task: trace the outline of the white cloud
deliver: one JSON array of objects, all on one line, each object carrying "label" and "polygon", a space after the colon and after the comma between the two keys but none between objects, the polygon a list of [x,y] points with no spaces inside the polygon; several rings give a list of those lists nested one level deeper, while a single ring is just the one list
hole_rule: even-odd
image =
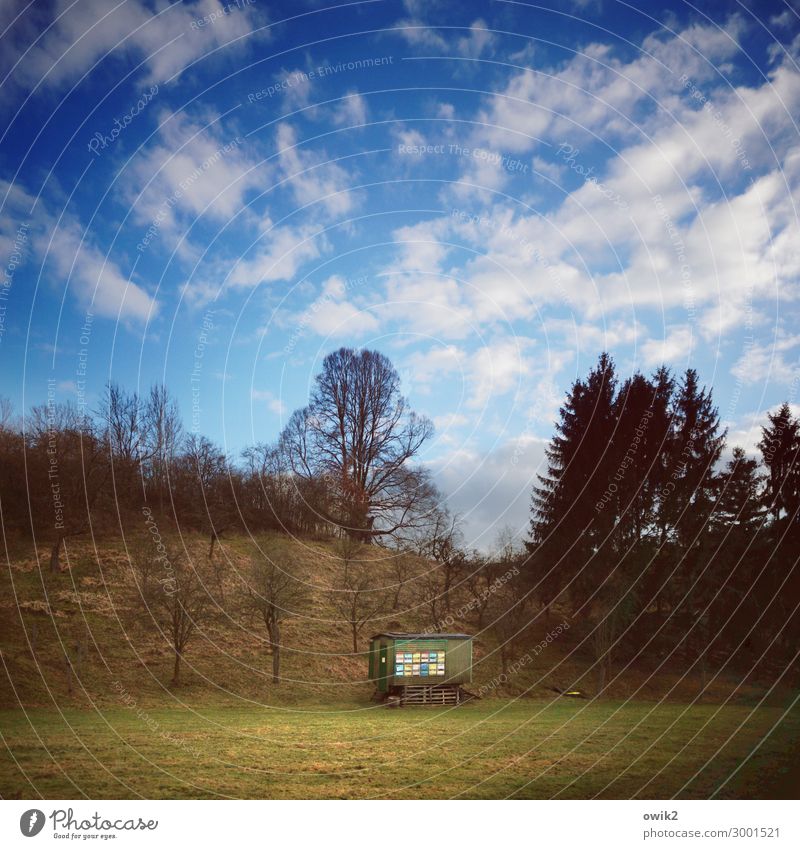
[{"label": "white cloud", "polygon": [[273,393],[268,390],[262,390],[252,389],[251,396],[254,401],[263,402],[267,408],[271,412],[280,417],[284,416],[287,410],[285,402],[280,398],[276,397]]},{"label": "white cloud", "polygon": [[736,35],[744,25],[735,15],[723,29],[713,25],[688,27],[675,37],[652,35],[645,39],[640,56],[626,64],[615,57],[609,44],[591,43],[560,68],[522,71],[513,75],[504,89],[491,97],[478,119],[485,125],[477,136],[494,149],[524,151],[532,148],[538,139],[544,137],[575,141],[577,134],[588,141],[591,137],[585,131],[597,131],[608,141],[610,137],[631,138],[640,133],[638,109],[651,110],[653,102],[680,88],[679,75],[686,74],[698,82],[714,77],[713,63],[734,56],[739,49],[734,39],[728,37],[726,32]]},{"label": "white cloud", "polygon": [[694,343],[692,329],[688,326],[667,328],[663,339],[647,339],[641,347],[642,359],[647,366],[672,365],[678,366],[687,364],[692,358]]},{"label": "white cloud", "polygon": [[800,336],[780,331],[772,343],[753,342],[744,352],[731,369],[731,373],[744,384],[756,384],[790,386],[800,378]]},{"label": "white cloud", "polygon": [[183,294],[192,305],[208,303],[218,298],[221,292],[253,289],[262,285],[294,280],[305,263],[317,258],[330,246],[318,227],[311,224],[300,226],[277,226],[268,219],[263,224],[263,230],[254,241],[237,256],[223,256],[208,257],[198,265],[193,276],[184,284]]},{"label": "white cloud", "polygon": [[190,226],[199,215],[206,215],[218,221],[227,220],[245,207],[247,193],[264,185],[270,171],[250,155],[252,146],[234,133],[229,132],[217,113],[209,113],[195,116],[160,110],[157,140],[137,155],[129,168],[129,175],[123,182],[124,197],[133,210],[134,219],[142,225],[144,238],[149,227],[155,225],[157,232],[150,244],[163,240],[172,248],[182,228]]},{"label": "white cloud", "polygon": [[415,393],[428,394],[435,383],[448,378],[452,375],[456,375],[464,383],[465,377],[467,354],[463,349],[451,344],[443,345],[441,344],[424,350],[417,350],[405,359],[401,371],[403,377],[404,391],[408,394]]},{"label": "white cloud", "polygon": [[[4,75],[15,64],[14,79],[21,89],[29,90],[37,85],[61,87],[75,81],[106,55],[126,56],[132,53],[147,67],[145,83],[162,83],[194,61],[208,56],[221,47],[232,43],[242,45],[266,18],[258,3],[231,8],[229,14],[224,14],[225,3],[213,0],[158,6],[158,14],[154,14],[142,0],[127,0],[123,3],[110,4],[104,0],[58,0],[53,4],[30,5],[4,40],[0,70]],[[264,38],[267,30],[258,34]]]},{"label": "white cloud", "polygon": [[0,195],[6,199],[0,214],[0,250],[8,263],[17,242],[18,258],[14,261],[20,269],[38,261],[59,285],[65,284],[83,308],[90,308],[98,315],[115,319],[141,321],[157,315],[158,303],[143,287],[129,279],[111,256],[103,253],[75,215],[65,212],[60,218],[48,210],[46,197],[40,195],[34,208],[34,197],[18,183],[12,184],[0,179]]},{"label": "white cloud", "polygon": [[7,265],[14,255],[17,268],[30,256],[30,236],[28,232],[36,222],[31,222],[31,212],[35,199],[19,182],[12,184],[0,177],[0,197],[4,198],[0,211],[0,256],[6,267],[2,270],[7,271]]},{"label": "white cloud", "polygon": [[[501,204],[471,203],[466,210],[480,209],[481,221],[467,220],[430,230],[439,242],[462,240],[483,254],[448,270],[487,296],[470,317],[473,322],[501,319],[504,313],[527,318],[544,304],[561,303],[594,322],[615,312],[640,307],[700,314],[699,329],[705,338],[749,313],[754,321],[761,321],[760,298],[795,300],[800,273],[799,230],[796,213],[800,180],[800,153],[790,145],[797,135],[791,116],[800,106],[800,74],[783,65],[760,88],[709,89],[713,109],[698,109],[690,95],[664,80],[671,119],[657,113],[641,117],[636,126],[639,136],[610,156],[605,166],[597,165],[597,150],[577,151],[576,165],[585,169],[595,165],[593,179],[584,181],[547,215],[523,214]],[[711,57],[726,57],[734,48],[724,31],[689,28],[678,47],[659,36],[657,48],[674,63],[687,45],[711,44]],[[495,139],[499,149],[528,148],[512,132],[491,129],[478,131],[477,140]],[[515,76],[507,87],[520,86],[519,96],[543,103],[533,74]],[[606,69],[587,79],[586,93],[599,96],[610,82]],[[509,107],[509,121],[490,115],[506,127],[523,108]],[[772,156],[771,171],[757,175],[754,168]],[[740,178],[747,173],[743,156],[749,158],[753,172],[749,185]],[[570,175],[562,158],[555,156],[553,165]],[[671,313],[666,320],[674,323],[679,315]],[[696,68],[701,81],[708,73]]]},{"label": "white cloud", "polygon": [[452,277],[433,274],[409,274],[384,272],[387,281],[385,300],[374,306],[386,323],[391,322],[402,327],[410,333],[431,337],[435,339],[463,339],[475,333],[477,329],[473,321],[473,311],[464,296],[464,286]]},{"label": "white cloud", "polygon": [[440,385],[444,379],[451,385],[461,383],[460,393],[467,407],[473,409],[486,408],[490,401],[514,391],[519,391],[524,379],[533,373],[535,366],[528,353],[535,344],[532,340],[522,337],[500,338],[482,344],[470,352],[451,344],[439,345],[423,350],[418,350],[405,359],[404,370],[408,375],[408,382],[413,390],[425,394],[434,385]]},{"label": "white cloud", "polygon": [[470,26],[469,34],[460,38],[456,42],[456,51],[461,55],[470,58],[479,58],[484,52],[490,52],[496,43],[496,39],[493,33],[489,32],[487,25],[484,19],[478,18]]},{"label": "white cloud", "polygon": [[534,346],[533,340],[518,337],[514,337],[482,346],[470,357],[469,368],[469,395],[467,403],[471,408],[484,408],[492,399],[522,388],[524,378],[532,374],[534,366],[532,359],[524,354]]},{"label": "white cloud", "polygon": [[[276,76],[281,85],[286,85],[282,88],[284,107],[288,112],[308,107],[311,101],[311,95],[313,87],[313,80],[308,71],[296,69],[291,71],[281,70]],[[313,107],[305,111],[310,118],[317,114],[317,109]]]},{"label": "white cloud", "polygon": [[[35,260],[44,265],[46,271],[59,285],[66,284],[83,308],[91,308],[96,314],[116,319],[142,321],[158,313],[158,303],[145,289],[128,278],[112,257],[103,253],[73,214],[65,212],[59,217],[48,210],[45,196],[39,196],[34,209],[34,197],[18,183],[11,184],[0,179],[0,194],[6,198],[0,214],[0,250],[7,259],[18,252],[17,267],[30,266]],[[17,241],[18,251],[13,248]]]},{"label": "white cloud", "polygon": [[701,314],[698,321],[698,329],[705,340],[709,342],[724,340],[727,335],[740,329],[744,332],[752,331],[755,327],[767,325],[768,320],[765,314],[755,309],[749,298],[736,298],[726,297],[723,292],[720,299]]},{"label": "white cloud", "polygon": [[492,542],[499,528],[509,524],[520,539],[525,538],[530,517],[530,492],[538,474],[544,471],[546,440],[528,435],[524,435],[499,444],[489,451],[480,451],[468,445],[464,445],[431,465],[436,482],[448,496],[448,506],[462,518],[466,546],[486,549]]},{"label": "white cloud", "polygon": [[420,7],[412,18],[399,21],[397,25],[400,29],[396,30],[408,44],[419,49],[433,50],[449,56],[453,54],[469,58],[478,58],[484,53],[490,52],[496,43],[496,38],[488,29],[485,20],[479,18],[472,22],[467,34],[452,38],[447,37],[425,22],[423,16],[427,10]]},{"label": "white cloud", "polygon": [[225,280],[225,284],[237,289],[247,289],[266,283],[293,279],[302,265],[306,262],[319,256],[325,245],[324,239],[320,236],[318,228],[311,225],[297,226],[271,226],[261,235],[251,249],[234,263]]},{"label": "white cloud", "polygon": [[401,248],[398,260],[392,265],[393,269],[414,272],[438,273],[443,270],[443,263],[449,248],[439,240],[448,227],[446,219],[432,219],[397,228],[392,234],[395,242]]},{"label": "white cloud", "polygon": [[433,421],[437,431],[442,430],[448,430],[462,427],[469,423],[469,419],[463,414],[450,412],[442,415],[434,416]]},{"label": "white cloud", "polygon": [[368,110],[366,101],[361,94],[355,91],[348,91],[339,103],[334,106],[333,117],[333,124],[341,126],[354,126],[366,124],[368,120]]},{"label": "white cloud", "polygon": [[564,170],[563,166],[556,162],[551,162],[544,158],[539,156],[533,156],[532,163],[533,170],[547,177],[553,181],[558,182]]},{"label": "white cloud", "polygon": [[289,323],[302,331],[309,330],[321,336],[355,339],[377,331],[380,323],[378,317],[372,313],[366,298],[356,296],[349,298],[348,281],[339,275],[333,275],[322,283],[320,294],[308,307],[301,312],[293,314]]},{"label": "white cloud", "polygon": [[61,225],[52,235],[52,240],[47,243],[43,234],[39,243],[40,254],[59,280],[67,280],[69,286],[83,306],[104,317],[142,321],[153,317],[158,311],[156,302],[152,296],[124,275],[118,266],[85,238],[77,221],[64,219]]},{"label": "white cloud", "polygon": [[321,207],[332,215],[343,215],[351,211],[354,205],[355,196],[350,190],[352,179],[342,166],[327,159],[326,154],[301,149],[296,130],[289,124],[284,122],[278,125],[276,137],[280,166],[284,180],[293,194],[297,203],[303,206],[312,205],[313,210]]},{"label": "white cloud", "polygon": [[647,331],[641,323],[636,321],[615,320],[608,324],[602,323],[579,322],[575,319],[548,318],[544,324],[549,338],[554,337],[566,344],[572,343],[577,352],[591,354],[603,351],[609,351],[624,346],[634,346],[643,342],[647,336]]},{"label": "white cloud", "polygon": [[346,301],[339,302],[332,300],[323,303],[319,309],[312,313],[307,325],[317,334],[328,337],[359,338],[366,334],[377,331],[379,324],[378,319],[367,310]]}]

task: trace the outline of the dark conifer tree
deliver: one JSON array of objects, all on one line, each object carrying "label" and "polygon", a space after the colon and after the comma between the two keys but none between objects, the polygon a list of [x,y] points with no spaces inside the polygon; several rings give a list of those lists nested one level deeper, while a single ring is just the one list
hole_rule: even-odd
[{"label": "dark conifer tree", "polygon": [[758,602],[755,590],[764,561],[766,536],[764,525],[765,512],[761,504],[762,478],[757,460],[748,457],[742,448],[735,446],[731,458],[717,480],[718,496],[710,527],[714,540],[709,552],[702,578],[694,595],[695,601],[703,611],[698,628],[698,639],[703,639],[718,653],[737,648],[741,636],[747,632],[746,621],[753,622],[758,616]]},{"label": "dark conifer tree", "polygon": [[800,617],[795,609],[800,597],[800,421],[792,415],[789,403],[784,403],[776,413],[768,415],[768,425],[762,428],[762,437],[759,446],[766,468],[766,482],[763,496],[765,506],[772,518],[769,534],[769,554],[763,576],[753,591],[762,612],[758,634],[761,646],[766,647],[777,632],[784,652],[789,655],[793,654],[800,639]]},{"label": "dark conifer tree", "polygon": [[715,513],[715,519],[721,530],[729,535],[732,530],[738,531],[738,536],[745,540],[758,530],[764,519],[761,497],[761,477],[757,460],[748,457],[743,449],[737,446],[733,448],[732,457],[728,462],[724,472],[719,477],[719,484],[720,493]]},{"label": "dark conifer tree", "polygon": [[620,556],[653,536],[655,511],[663,474],[662,453],[669,442],[670,424],[669,407],[673,384],[668,371],[664,368],[655,374],[652,381],[637,373],[625,381],[618,394],[614,404],[615,431],[612,443],[615,467],[609,486],[614,492],[614,500],[605,508],[615,510],[615,544]]},{"label": "dark conifer tree", "polygon": [[669,544],[667,557],[662,559],[662,565],[670,570],[670,578],[664,583],[674,626],[688,653],[697,636],[697,630],[693,631],[697,618],[700,600],[704,593],[699,591],[704,562],[711,550],[709,524],[718,490],[715,468],[724,446],[725,432],[721,430],[718,411],[714,405],[711,391],[700,387],[696,371],[688,368],[674,399],[672,418],[672,436],[668,459],[667,477],[663,488],[660,509],[663,513],[662,524],[667,530]]},{"label": "dark conifer tree", "polygon": [[532,498],[531,538],[527,545],[532,555],[530,576],[536,585],[540,598],[546,605],[567,589],[574,608],[580,605],[600,582],[607,567],[602,561],[601,551],[613,521],[610,510],[606,515],[596,509],[607,488],[611,455],[609,447],[614,428],[614,396],[616,381],[613,360],[604,352],[585,381],[576,380],[561,409],[554,436],[546,452],[548,468],[535,487]]},{"label": "dark conifer tree", "polygon": [[767,471],[767,483],[764,494],[767,506],[775,520],[779,522],[795,521],[800,503],[800,471],[798,467],[798,451],[800,451],[800,423],[792,414],[788,403],[784,403],[776,413],[768,414],[769,424],[762,428],[762,438],[759,445]]}]

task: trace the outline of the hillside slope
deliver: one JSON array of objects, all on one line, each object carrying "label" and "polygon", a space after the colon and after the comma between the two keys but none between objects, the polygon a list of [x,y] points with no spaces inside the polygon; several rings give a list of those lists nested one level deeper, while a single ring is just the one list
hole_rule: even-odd
[{"label": "hillside slope", "polygon": [[[380,630],[427,630],[431,617],[412,580],[400,592],[400,604],[366,624],[361,632],[358,655],[353,653],[349,628],[332,610],[329,593],[341,564],[332,542],[264,536],[223,539],[213,553],[214,579],[208,586],[218,608],[211,621],[200,629],[185,651],[183,681],[179,687],[170,687],[173,657],[169,644],[153,626],[138,600],[125,546],[116,541],[70,540],[63,560],[66,567],[58,576],[47,573],[49,551],[19,544],[10,553],[2,578],[0,646],[4,668],[0,706],[118,704],[134,699],[140,705],[171,699],[302,706],[308,708],[369,699],[374,689],[368,681],[366,651],[370,634]],[[518,671],[503,680],[497,647],[490,630],[478,630],[474,621],[454,620],[449,628],[476,633],[473,689],[487,699],[519,695],[554,698],[553,687],[582,686],[591,692],[591,656],[586,639],[589,624],[575,623],[539,653],[530,651]],[[289,550],[296,574],[309,584],[310,599],[303,612],[284,620],[281,685],[271,683],[271,659],[263,624],[243,611],[241,577],[259,546],[265,549],[277,543]],[[618,698],[695,700],[701,687],[698,680],[657,660],[617,670],[606,694]],[[763,694],[765,687],[720,675],[709,683],[703,698],[710,701],[737,700],[754,701]],[[396,582],[389,553],[375,548],[374,579],[392,595]],[[208,563],[208,538],[190,536],[183,539],[196,562]],[[547,626],[541,616],[531,630],[534,639],[542,639],[562,620],[556,612]],[[405,566],[419,576],[436,565],[412,557]],[[455,608],[461,591],[454,591]]]}]

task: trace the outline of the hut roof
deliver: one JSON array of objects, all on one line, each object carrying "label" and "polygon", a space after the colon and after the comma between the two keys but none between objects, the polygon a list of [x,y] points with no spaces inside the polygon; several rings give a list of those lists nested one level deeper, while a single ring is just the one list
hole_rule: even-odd
[{"label": "hut roof", "polygon": [[473,639],[472,635],[461,633],[422,633],[416,632],[412,633],[400,632],[382,632],[373,635],[371,639],[375,639],[379,637],[387,637],[393,639]]}]

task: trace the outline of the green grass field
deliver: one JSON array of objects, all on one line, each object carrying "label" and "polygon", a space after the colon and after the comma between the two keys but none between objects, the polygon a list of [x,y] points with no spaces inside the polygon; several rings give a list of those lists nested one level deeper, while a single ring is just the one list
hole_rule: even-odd
[{"label": "green grass field", "polygon": [[4,748],[0,765],[0,793],[3,797],[90,798],[450,798],[708,798],[753,798],[796,794],[799,709],[792,710],[781,720],[784,708],[643,703],[591,703],[561,699],[555,700],[484,701],[456,708],[389,709],[350,703],[319,710],[247,708],[232,706],[155,708],[65,709],[3,710],[0,717]]}]

